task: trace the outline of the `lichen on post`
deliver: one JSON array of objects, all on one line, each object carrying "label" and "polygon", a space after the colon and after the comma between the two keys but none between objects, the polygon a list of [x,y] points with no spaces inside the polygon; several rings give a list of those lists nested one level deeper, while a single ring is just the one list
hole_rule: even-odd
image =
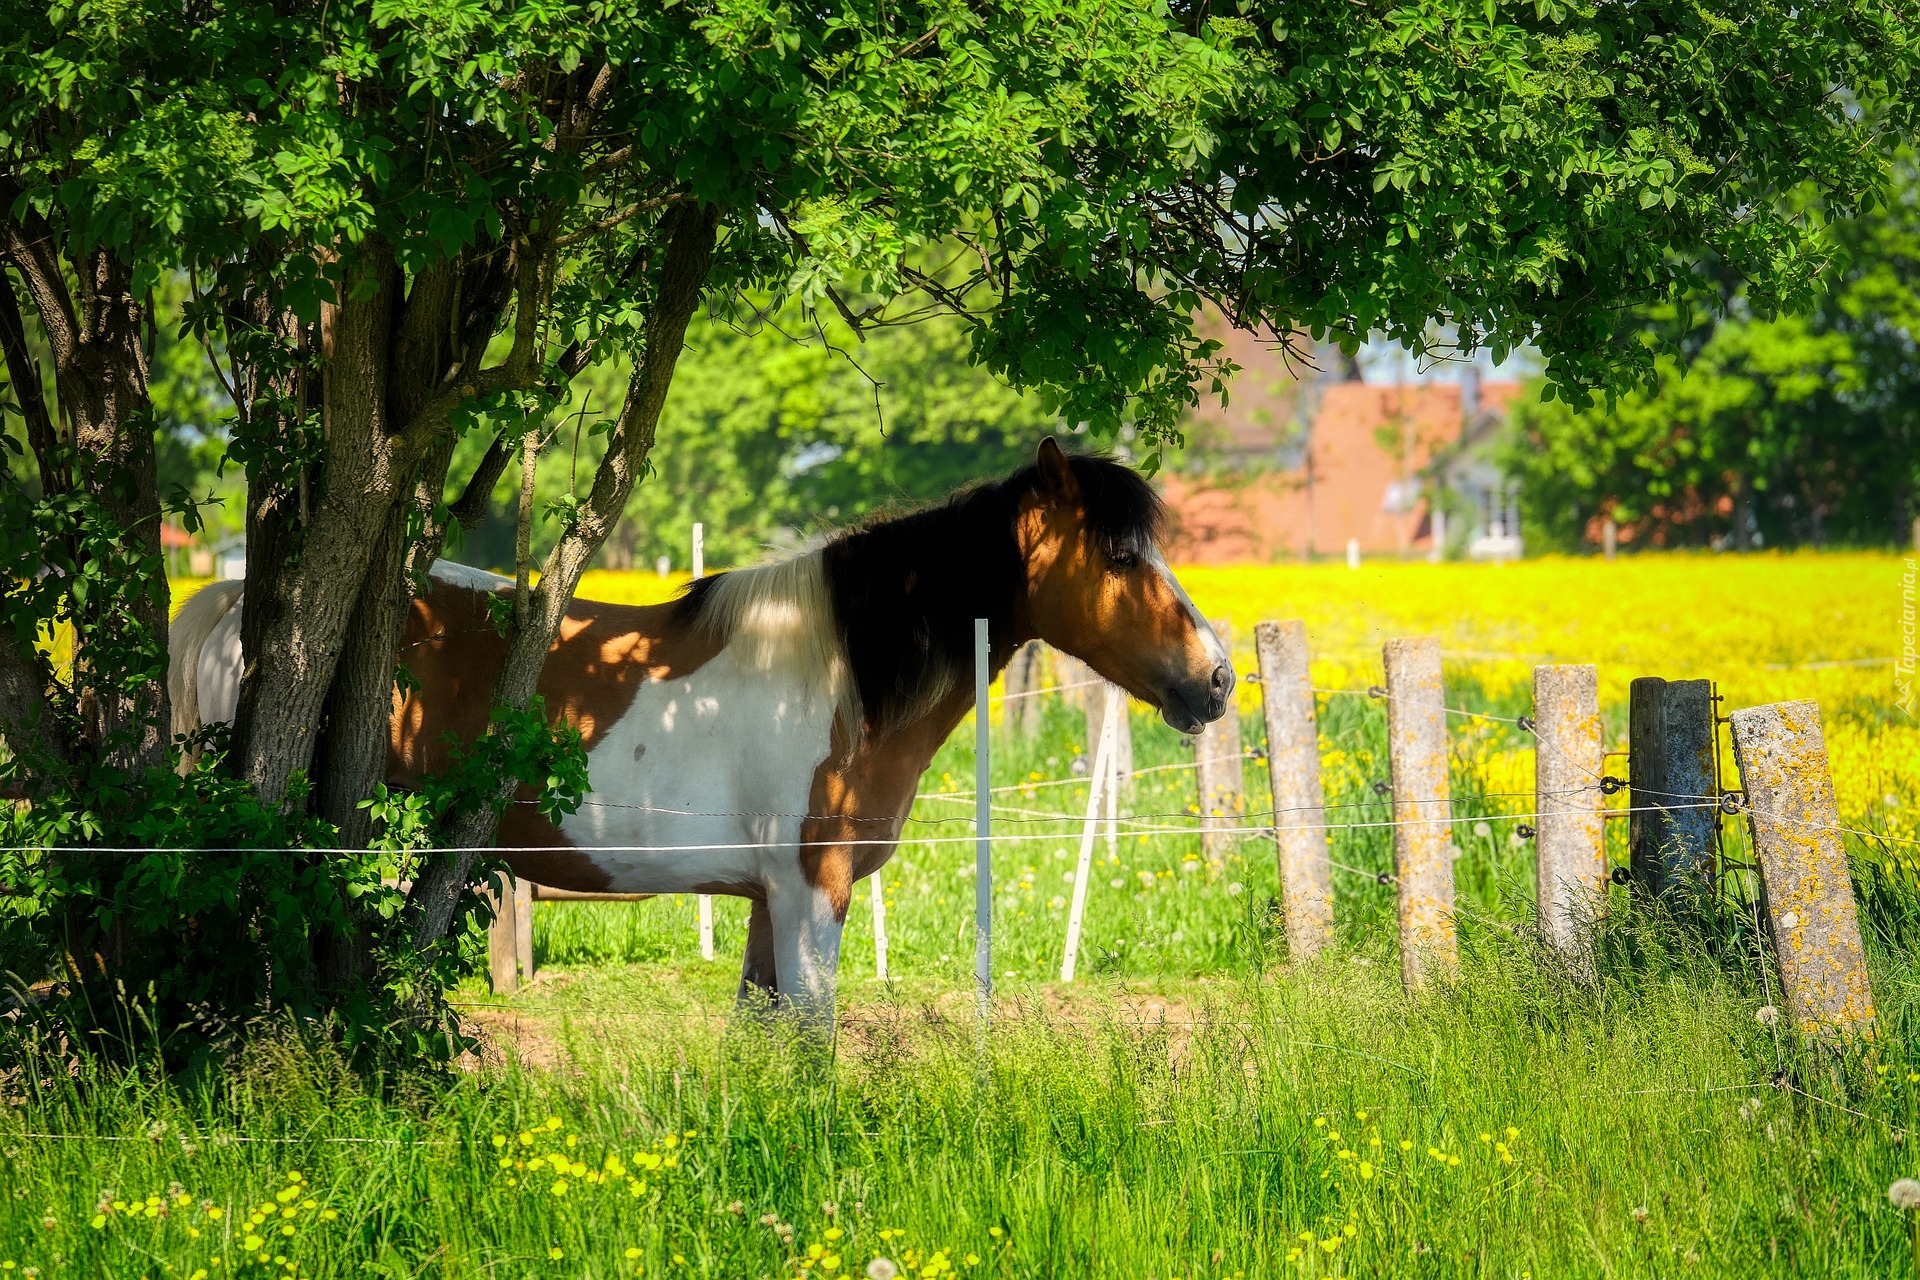
[{"label": "lichen on post", "polygon": [[1844,851],[1819,706],[1809,700],[1746,708],[1731,715],[1734,746],[1753,834],[1755,855],[1789,1011],[1795,1025],[1805,1033],[1840,1032],[1871,1035],[1875,1017],[1847,858]]}]

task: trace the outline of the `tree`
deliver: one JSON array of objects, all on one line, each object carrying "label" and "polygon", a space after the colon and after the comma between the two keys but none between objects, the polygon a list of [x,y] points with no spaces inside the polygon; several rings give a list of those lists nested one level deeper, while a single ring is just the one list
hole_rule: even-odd
[{"label": "tree", "polygon": [[[0,0],[0,336],[39,493],[9,492],[0,703],[14,781],[46,815],[81,795],[89,839],[126,829],[100,788],[131,796],[167,761],[164,621],[149,375],[157,290],[185,278],[185,319],[234,405],[227,458],[247,475],[246,673],[225,766],[272,813],[309,814],[351,849],[372,839],[396,641],[412,583],[517,459],[528,472],[573,379],[615,360],[630,369],[594,472],[532,578],[524,560],[500,683],[502,761],[525,760],[530,695],[574,586],[648,470],[684,335],[700,304],[743,320],[776,305],[836,314],[855,332],[945,311],[966,324],[972,358],[1101,438],[1129,423],[1148,453],[1223,370],[1193,321],[1204,298],[1239,324],[1354,343],[1371,330],[1423,347],[1435,321],[1496,353],[1533,341],[1567,396],[1630,384],[1651,358],[1611,326],[1627,303],[1700,294],[1690,262],[1708,252],[1749,276],[1751,306],[1802,305],[1827,248],[1822,224],[1872,198],[1905,106],[1911,60],[1903,18],[1880,5],[1459,3],[1250,5],[1234,13],[1141,0],[796,9],[774,0],[712,0],[696,6],[294,0],[269,9],[216,0],[73,7]],[[456,853],[420,862],[405,915],[413,944],[430,952],[448,929],[513,778],[452,790],[431,837]],[[36,641],[62,618],[75,627],[74,670],[58,671]],[[354,948],[320,941],[322,990],[344,983]],[[448,476],[460,438],[487,441],[470,473]],[[52,397],[41,396],[36,344],[50,366]]]},{"label": "tree", "polygon": [[[811,324],[790,309],[752,327],[706,316],[694,320],[658,427],[649,480],[636,488],[601,560],[649,567],[660,554],[681,570],[687,568],[690,523],[704,522],[708,566],[749,564],[771,545],[790,545],[813,532],[891,507],[937,499],[984,475],[1004,473],[1029,461],[1036,440],[1061,425],[1036,396],[1019,394],[968,363],[968,337],[956,317],[934,317],[909,327],[883,327],[856,338],[837,315],[816,316]],[[541,462],[534,497],[535,513],[564,513],[605,454],[604,435],[595,435],[596,406],[616,403],[624,370],[613,363],[575,379],[572,400],[555,413],[557,434]],[[487,519],[458,546],[457,558],[485,568],[513,565],[520,477],[508,476],[496,486]],[[542,557],[564,529],[559,519],[537,518],[532,529],[534,555]],[[484,444],[469,436],[452,469],[464,475]]]},{"label": "tree", "polygon": [[1898,184],[1885,205],[1834,230],[1839,256],[1810,315],[1762,319],[1744,307],[1743,281],[1727,275],[1728,306],[1718,315],[1687,316],[1659,307],[1642,315],[1644,330],[1682,353],[1661,358],[1653,387],[1623,397],[1612,408],[1575,411],[1562,404],[1520,403],[1504,458],[1521,480],[1525,520],[1544,541],[1570,549],[1596,541],[1599,521],[1613,518],[1629,543],[1750,548],[1756,545],[1826,544],[1884,545],[1905,540],[1920,488],[1920,366],[1915,363],[1920,327],[1920,185],[1911,157],[1901,158]]}]

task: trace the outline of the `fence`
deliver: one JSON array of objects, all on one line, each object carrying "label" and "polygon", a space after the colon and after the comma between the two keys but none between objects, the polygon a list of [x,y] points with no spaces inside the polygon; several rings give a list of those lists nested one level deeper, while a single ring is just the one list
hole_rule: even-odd
[{"label": "fence", "polygon": [[[995,795],[1086,782],[1088,790],[1059,977],[1075,978],[1090,884],[1091,854],[1098,835],[1193,836],[1208,842],[1258,837],[1274,841],[1283,927],[1293,958],[1307,960],[1332,939],[1335,869],[1395,885],[1403,982],[1412,991],[1452,972],[1457,962],[1453,827],[1483,818],[1455,816],[1448,786],[1448,717],[1509,723],[1535,741],[1533,812],[1510,816],[1519,834],[1534,841],[1539,935],[1578,968],[1586,965],[1584,925],[1607,905],[1606,818],[1629,818],[1635,895],[1684,905],[1687,894],[1711,889],[1712,860],[1702,850],[1721,816],[1745,813],[1751,822],[1760,892],[1754,908],[1774,941],[1789,1015],[1802,1030],[1870,1030],[1874,1013],[1817,704],[1776,703],[1718,716],[1718,697],[1705,682],[1634,681],[1627,780],[1606,773],[1595,666],[1541,663],[1533,671],[1533,715],[1505,718],[1446,706],[1437,638],[1396,638],[1383,647],[1384,685],[1362,690],[1312,688],[1304,624],[1266,621],[1254,629],[1258,670],[1246,677],[1261,690],[1273,808],[1247,815],[1239,779],[1246,759],[1236,727],[1201,735],[1193,763],[1122,770],[1122,738],[1128,735],[1121,691],[1086,673],[1040,687],[1030,656],[1016,661],[1021,678],[999,701],[1012,704],[1050,694],[1077,693],[1087,709],[1091,768],[1089,776],[991,787],[986,623],[976,623],[976,776],[974,793],[927,795],[923,801],[973,804],[973,834],[916,842],[975,845],[976,983],[983,1017],[992,988],[992,856],[995,845],[1057,836],[994,836],[993,815],[1072,816],[995,803]],[[1391,819],[1342,825],[1391,829],[1395,869],[1389,876],[1344,866],[1331,859],[1318,751],[1317,699],[1334,696],[1366,697],[1387,703]],[[1119,815],[1116,802],[1127,780],[1167,769],[1195,769],[1198,825],[1166,826],[1167,815]],[[540,899],[624,899],[647,896],[568,894],[522,885],[496,922],[492,953],[496,984],[511,990],[517,968],[531,975],[530,906]],[[1715,746],[1720,726],[1728,726],[1744,790],[1721,788]],[[884,896],[877,873],[872,888],[877,973],[887,976]],[[702,950],[711,959],[710,916],[702,915]],[[1625,789],[1631,803],[1610,809],[1603,800]]]}]

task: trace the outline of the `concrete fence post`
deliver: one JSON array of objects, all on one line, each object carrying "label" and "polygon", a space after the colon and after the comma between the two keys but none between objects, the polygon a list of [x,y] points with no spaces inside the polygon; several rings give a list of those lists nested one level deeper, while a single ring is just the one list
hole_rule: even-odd
[{"label": "concrete fence post", "polygon": [[1318,748],[1316,712],[1309,676],[1309,653],[1303,621],[1261,621],[1255,629],[1273,805],[1281,898],[1290,958],[1301,961],[1310,959],[1333,940],[1333,891]]},{"label": "concrete fence post", "polygon": [[[1202,728],[1195,744],[1203,853],[1209,859],[1224,855],[1236,842],[1231,830],[1239,825],[1244,811],[1244,764],[1236,702],[1229,697],[1223,716]],[[1232,644],[1230,622],[1215,620],[1211,624],[1230,653]]]},{"label": "concrete fence post", "polygon": [[1735,711],[1730,718],[1736,758],[1752,828],[1754,849],[1789,1015],[1802,1032],[1871,1032],[1875,1016],[1847,858],[1843,844],[1819,706],[1810,700],[1766,705]]},{"label": "concrete fence post", "polygon": [[1403,984],[1409,992],[1420,989],[1430,977],[1450,974],[1457,964],[1448,749],[1439,639],[1421,637],[1389,640],[1384,647],[1395,863],[1398,883],[1398,912]]},{"label": "concrete fence post", "polygon": [[1603,904],[1607,880],[1600,782],[1604,760],[1596,666],[1590,665],[1543,665],[1534,667],[1536,878],[1539,925],[1544,941],[1570,957],[1584,953],[1581,925]]},{"label": "concrete fence post", "polygon": [[1710,680],[1669,681],[1656,677],[1640,677],[1631,682],[1629,778],[1633,811],[1629,820],[1632,878],[1642,894],[1683,909],[1712,893],[1714,842],[1714,808],[1699,798],[1712,796],[1714,787],[1714,709]]}]

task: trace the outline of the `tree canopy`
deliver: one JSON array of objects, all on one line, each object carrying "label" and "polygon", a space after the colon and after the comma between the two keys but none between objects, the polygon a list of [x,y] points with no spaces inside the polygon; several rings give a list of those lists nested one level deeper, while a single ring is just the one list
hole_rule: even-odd
[{"label": "tree canopy", "polygon": [[1653,387],[1627,395],[1609,409],[1572,410],[1562,404],[1519,403],[1506,463],[1522,480],[1527,522],[1549,543],[1571,549],[1595,540],[1600,520],[1614,519],[1629,545],[1749,547],[1820,544],[1883,545],[1905,541],[1920,503],[1920,174],[1905,156],[1898,185],[1884,206],[1834,229],[1840,255],[1812,312],[1766,319],[1748,309],[1739,279],[1726,276],[1727,305],[1720,314],[1681,316],[1671,308],[1651,309],[1640,316],[1648,341],[1679,348],[1681,355],[1661,357]]},{"label": "tree canopy", "polygon": [[[1806,308],[1833,244],[1829,224],[1873,205],[1910,110],[1911,16],[1885,3],[1456,1],[1171,6],[1163,0],[795,7],[777,0],[611,5],[595,0],[168,0],[66,4],[0,0],[0,338],[15,413],[7,437],[34,465],[0,510],[0,709],[10,785],[35,798],[24,819],[65,846],[119,839],[148,812],[126,798],[182,794],[138,782],[169,762],[161,512],[192,520],[191,495],[161,493],[153,449],[156,299],[171,288],[232,412],[224,460],[246,476],[245,672],[231,737],[200,772],[246,786],[268,812],[310,817],[352,851],[403,825],[399,809],[366,807],[380,780],[397,640],[412,584],[516,462],[529,478],[577,379],[618,366],[591,479],[566,496],[538,568],[523,557],[490,744],[494,783],[452,779],[408,840],[455,850],[411,863],[403,932],[429,953],[472,899],[461,894],[516,778],[564,777],[565,743],[529,707],[542,662],[579,578],[656,462],[662,415],[689,324],[702,308],[749,326],[786,308],[836,315],[854,333],[943,313],[956,319],[973,360],[1099,439],[1130,427],[1147,459],[1225,369],[1194,323],[1203,300],[1240,325],[1353,345],[1376,331],[1426,352],[1444,331],[1460,352],[1537,345],[1557,395],[1622,390],[1650,372],[1658,349],[1615,323],[1632,306],[1715,307],[1725,296],[1702,260],[1740,277],[1752,312]],[[68,851],[55,861],[97,928],[123,928],[123,872]],[[281,915],[313,931],[319,992],[349,981],[351,908]],[[301,884],[370,883],[354,856],[311,854]],[[56,663],[49,638],[70,622],[73,662]]]}]

